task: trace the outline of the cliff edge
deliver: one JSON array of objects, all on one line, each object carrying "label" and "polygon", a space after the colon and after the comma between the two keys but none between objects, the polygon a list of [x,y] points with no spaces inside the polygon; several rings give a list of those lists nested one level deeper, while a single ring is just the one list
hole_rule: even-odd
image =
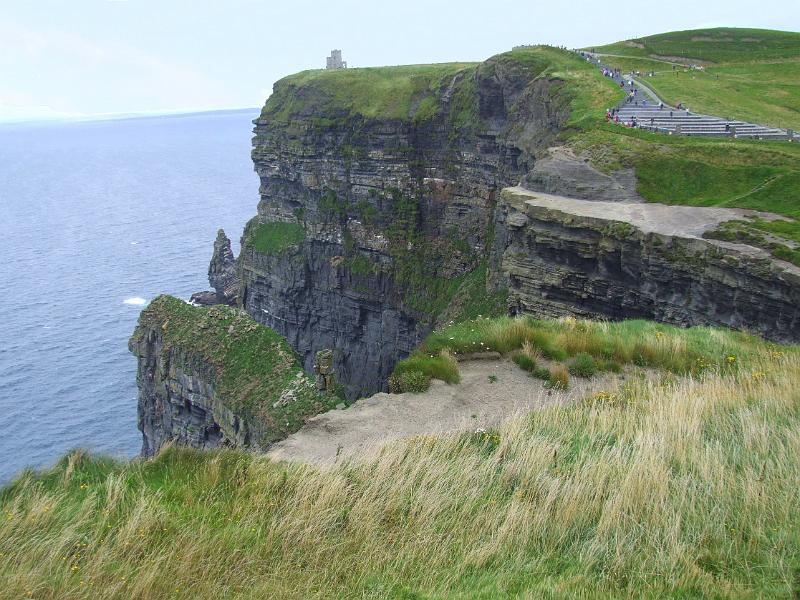
[{"label": "cliff edge", "polygon": [[129,342],[129,349],[138,358],[138,426],[143,435],[142,456],[153,456],[167,441],[199,448],[227,446],[266,449],[273,442],[300,428],[305,418],[333,407],[340,399],[319,392],[303,370],[294,352],[280,335],[254,322],[244,311],[225,306],[197,308],[173,297],[159,296],[141,314],[138,325]]}]

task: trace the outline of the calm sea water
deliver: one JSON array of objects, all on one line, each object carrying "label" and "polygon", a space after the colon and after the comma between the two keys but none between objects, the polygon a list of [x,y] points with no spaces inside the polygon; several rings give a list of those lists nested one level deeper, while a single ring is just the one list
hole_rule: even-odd
[{"label": "calm sea water", "polygon": [[0,126],[0,366],[0,484],[26,466],[49,466],[68,449],[82,447],[120,457],[137,455],[142,441],[136,426],[136,359],[127,352],[127,341],[144,302],[163,292],[186,298],[194,291],[208,288],[206,272],[217,228],[223,227],[236,245],[244,224],[255,212],[259,184],[249,157],[252,123],[256,110],[84,123]]}]

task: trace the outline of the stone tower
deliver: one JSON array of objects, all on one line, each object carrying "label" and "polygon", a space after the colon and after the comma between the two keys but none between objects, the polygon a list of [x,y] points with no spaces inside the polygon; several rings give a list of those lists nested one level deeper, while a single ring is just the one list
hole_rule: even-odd
[{"label": "stone tower", "polygon": [[342,51],[337,49],[333,49],[330,56],[326,58],[326,69],[330,70],[347,69],[347,62],[342,60]]}]

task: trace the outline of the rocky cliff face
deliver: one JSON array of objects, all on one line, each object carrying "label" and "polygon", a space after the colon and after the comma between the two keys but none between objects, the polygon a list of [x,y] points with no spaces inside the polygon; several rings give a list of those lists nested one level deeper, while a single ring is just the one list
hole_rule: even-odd
[{"label": "rocky cliff face", "polygon": [[129,349],[138,359],[138,424],[143,436],[142,456],[152,456],[168,441],[199,448],[213,448],[224,446],[266,449],[272,443],[299,429],[305,418],[331,408],[338,400],[331,396],[320,394],[301,368],[295,354],[279,336],[254,322],[243,311],[221,306],[206,309],[194,308],[177,299],[163,296],[153,301],[141,314],[138,326],[129,342]]},{"label": "rocky cliff face", "polygon": [[540,194],[517,188],[503,191],[496,213],[496,236],[493,260],[496,269],[494,284],[508,287],[510,305],[514,311],[546,316],[571,315],[594,318],[644,318],[682,325],[722,325],[756,332],[779,341],[800,340],[800,268],[774,259],[767,252],[748,246],[701,239],[702,234],[722,222],[743,217],[747,211],[648,204],[593,202]]},{"label": "rocky cliff face", "polygon": [[208,272],[209,283],[215,290],[217,303],[221,304],[236,305],[240,283],[237,271],[237,264],[231,248],[231,242],[222,229],[219,229],[214,245],[214,249]]},{"label": "rocky cliff face", "polygon": [[[383,389],[396,360],[411,351],[428,331],[454,295],[485,258],[498,189],[517,183],[532,166],[534,153],[551,142],[568,115],[568,99],[559,94],[563,81],[545,76],[516,55],[502,55],[477,66],[448,65],[410,75],[412,92],[401,86],[393,92],[402,110],[391,104],[378,117],[358,107],[359,98],[346,87],[347,72],[297,76],[278,83],[255,128],[253,160],[262,185],[258,214],[244,234],[240,259],[241,305],[257,320],[286,336],[310,371],[316,350],[333,347],[337,371],[352,397]],[[277,223],[303,228],[301,235],[286,236],[288,229],[268,226]],[[392,76],[403,83],[403,67]]]}]

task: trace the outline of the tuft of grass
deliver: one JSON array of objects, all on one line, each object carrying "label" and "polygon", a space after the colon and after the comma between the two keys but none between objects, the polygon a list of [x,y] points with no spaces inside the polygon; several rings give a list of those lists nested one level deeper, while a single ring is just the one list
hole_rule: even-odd
[{"label": "tuft of grass", "polygon": [[301,243],[305,238],[305,229],[300,223],[280,222],[270,222],[257,225],[246,237],[249,243],[257,252],[268,255],[277,254],[288,248]]},{"label": "tuft of grass", "polygon": [[389,383],[389,391],[392,393],[403,393],[407,392],[416,393],[422,393],[429,389],[431,381],[431,376],[421,371],[415,370],[409,370],[390,376]]},{"label": "tuft of grass", "polygon": [[416,351],[396,365],[391,377],[400,386],[403,374],[410,373],[420,373],[429,378],[438,379],[450,384],[458,383],[460,379],[458,364],[452,353],[445,348],[436,353],[428,353],[421,351]]},{"label": "tuft of grass", "polygon": [[518,353],[513,356],[513,360],[518,366],[524,370],[529,372],[533,372],[536,367],[536,362],[531,358],[527,355],[523,353]]},{"label": "tuft of grass", "polygon": [[580,352],[570,362],[568,369],[569,373],[575,376],[587,378],[591,377],[597,372],[598,368],[594,358],[589,354],[585,352]]},{"label": "tuft of grass", "polygon": [[546,367],[540,366],[536,366],[532,371],[532,376],[542,380],[546,382],[550,380],[550,370]]},{"label": "tuft of grass", "polygon": [[549,377],[546,385],[557,390],[567,390],[569,386],[570,376],[570,371],[565,365],[557,364],[549,368]]}]

